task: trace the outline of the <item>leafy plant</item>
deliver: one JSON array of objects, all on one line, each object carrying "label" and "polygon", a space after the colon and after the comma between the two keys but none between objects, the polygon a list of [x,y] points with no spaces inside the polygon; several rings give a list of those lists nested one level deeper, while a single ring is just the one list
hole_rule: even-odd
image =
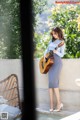
[{"label": "leafy plant", "polygon": [[0,54],[0,58],[11,58],[9,59],[20,58],[21,56],[21,43],[20,28],[20,18],[19,7],[20,1],[18,0],[1,0],[0,3],[0,52],[1,50]]}]

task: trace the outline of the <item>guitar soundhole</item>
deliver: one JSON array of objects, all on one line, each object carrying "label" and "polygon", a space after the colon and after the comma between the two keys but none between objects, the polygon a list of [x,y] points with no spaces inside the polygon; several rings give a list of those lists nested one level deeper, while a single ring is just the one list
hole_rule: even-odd
[{"label": "guitar soundhole", "polygon": [[45,62],[49,61],[48,60],[48,59],[47,57]]}]

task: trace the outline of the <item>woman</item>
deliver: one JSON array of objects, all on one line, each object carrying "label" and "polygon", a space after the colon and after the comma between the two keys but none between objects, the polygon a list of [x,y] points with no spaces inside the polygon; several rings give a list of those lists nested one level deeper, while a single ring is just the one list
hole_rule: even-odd
[{"label": "woman", "polygon": [[[64,39],[62,30],[58,27],[54,28],[53,28],[51,32],[52,39],[49,44],[45,52],[44,53],[44,58],[46,61],[46,53],[47,53],[51,50],[53,50],[54,62],[54,63],[49,70],[49,88],[50,102],[50,112],[57,111],[58,112],[62,109],[63,105],[61,102],[59,90],[59,79],[60,73],[62,66],[62,61],[61,57],[65,56],[64,55],[65,44],[63,44],[60,48],[59,46],[56,50],[55,48],[62,42],[64,42]],[[57,99],[57,109],[54,110],[53,106],[54,108],[53,95],[53,88]]]}]

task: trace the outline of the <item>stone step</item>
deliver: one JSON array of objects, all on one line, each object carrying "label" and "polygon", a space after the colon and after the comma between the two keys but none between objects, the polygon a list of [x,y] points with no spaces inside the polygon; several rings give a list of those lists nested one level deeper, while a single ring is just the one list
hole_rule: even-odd
[{"label": "stone step", "polygon": [[[71,115],[76,113],[73,111],[71,111],[63,110],[59,112],[57,112],[53,111],[55,112],[51,112],[47,109],[43,110],[45,109],[40,108],[36,108],[36,112],[37,112],[45,114],[49,114],[58,115],[64,117],[70,116]],[[71,120],[72,120],[72,119],[71,118]]]}]

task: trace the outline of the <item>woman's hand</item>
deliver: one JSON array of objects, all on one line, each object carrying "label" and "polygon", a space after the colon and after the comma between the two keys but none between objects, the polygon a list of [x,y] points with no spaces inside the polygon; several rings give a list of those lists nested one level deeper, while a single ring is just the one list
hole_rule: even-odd
[{"label": "woman's hand", "polygon": [[53,53],[57,53],[57,50],[53,50]]}]

